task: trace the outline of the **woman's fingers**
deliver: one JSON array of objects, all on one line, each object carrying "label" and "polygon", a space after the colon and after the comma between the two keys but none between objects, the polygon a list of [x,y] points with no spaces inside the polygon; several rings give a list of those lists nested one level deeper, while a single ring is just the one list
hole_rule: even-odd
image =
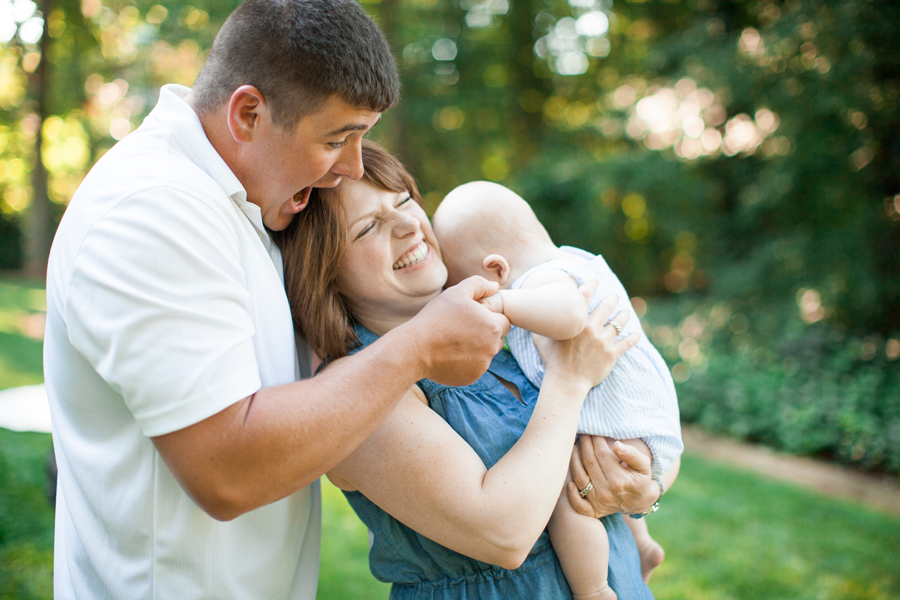
[{"label": "woman's fingers", "polygon": [[[658,488],[650,477],[650,459],[629,445],[618,442],[613,443],[614,452],[608,439],[600,436],[581,435],[572,456],[570,468],[576,494],[591,482],[594,487],[584,498],[592,508],[592,515],[597,518],[618,512],[631,514],[645,510],[658,498]],[[569,502],[575,510],[581,513],[587,507],[568,490]]]},{"label": "woman's fingers", "polygon": [[[591,445],[590,450],[582,449],[583,454],[590,454],[603,472],[611,474],[616,472],[616,467],[621,467],[619,458],[613,452],[610,447],[610,443],[605,437],[599,436],[581,436],[588,437]],[[615,442],[621,446],[623,444]]]},{"label": "woman's fingers", "polygon": [[618,302],[618,295],[614,293],[610,293],[606,297],[588,317],[588,322],[600,323],[604,324],[608,322]]},{"label": "woman's fingers", "polygon": [[590,481],[591,481],[582,464],[581,455],[577,443],[573,446],[573,450],[570,459],[570,473],[573,481],[579,490],[584,489]]},{"label": "woman's fingers", "polygon": [[594,510],[591,504],[586,498],[582,498],[579,492],[579,488],[572,482],[568,482],[566,485],[566,492],[570,504],[575,511],[582,515],[590,517],[594,517]]},{"label": "woman's fingers", "polygon": [[610,319],[609,323],[616,323],[619,327],[619,329],[623,329],[629,320],[632,313],[628,310],[621,310],[614,318]]},{"label": "woman's fingers", "polygon": [[599,283],[599,279],[595,277],[587,277],[578,288],[578,290],[584,298],[587,305],[590,306],[591,299]]},{"label": "woman's fingers", "polygon": [[[589,499],[590,495],[598,493],[603,489],[603,484],[598,477],[599,488],[597,483],[594,483],[586,472],[582,463],[582,456],[577,442],[573,447],[572,454],[570,460],[570,473],[572,481],[566,483],[566,493],[570,504],[575,511],[586,516],[595,517],[594,509]],[[583,498],[579,492],[587,487],[589,483],[594,485],[594,488]]]},{"label": "woman's fingers", "polygon": [[[630,349],[636,345],[640,338],[639,332],[634,332],[627,336],[614,342],[614,350],[617,359]],[[632,312],[628,310],[622,310],[604,326],[615,331],[614,337],[618,337],[620,331],[622,331],[629,320]]]},{"label": "woman's fingers", "polygon": [[[617,498],[609,492],[617,486],[611,486],[607,474],[613,471],[608,471],[597,459],[594,448],[595,443],[599,442],[606,445],[606,438],[587,435],[581,435],[573,456],[572,464],[570,468],[575,483],[579,490],[583,490],[589,481],[593,484],[593,488],[584,498],[591,506],[593,516],[598,518],[618,511],[617,506]],[[580,510],[579,506],[569,500],[575,510]]]},{"label": "woman's fingers", "polygon": [[651,463],[651,459],[630,445],[616,441],[614,445],[614,451],[616,456],[620,461],[625,463],[632,469],[646,475],[650,475]]}]

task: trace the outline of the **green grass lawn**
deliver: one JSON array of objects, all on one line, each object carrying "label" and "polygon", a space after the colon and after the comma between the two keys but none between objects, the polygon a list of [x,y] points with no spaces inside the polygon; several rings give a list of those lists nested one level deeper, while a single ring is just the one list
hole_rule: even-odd
[{"label": "green grass lawn", "polygon": [[[900,520],[687,454],[684,458],[679,481],[665,496],[661,510],[649,518],[651,532],[667,550],[667,560],[654,575],[651,587],[658,599],[713,600],[789,599],[843,600],[900,598]],[[45,497],[45,460],[52,443],[48,434],[18,433],[0,429],[0,599],[52,599],[53,513]],[[319,599],[327,600],[388,598],[388,585],[377,582],[367,571],[367,533],[337,489],[323,480],[324,521]],[[39,342],[21,334],[23,319],[43,308],[40,287],[0,281],[0,388],[39,382],[42,378]]]}]

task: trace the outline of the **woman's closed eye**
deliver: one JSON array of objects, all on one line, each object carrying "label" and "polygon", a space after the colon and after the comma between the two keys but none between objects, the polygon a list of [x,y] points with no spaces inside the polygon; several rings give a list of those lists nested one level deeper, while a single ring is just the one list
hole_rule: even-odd
[{"label": "woman's closed eye", "polygon": [[345,139],[341,140],[338,142],[329,142],[328,144],[331,148],[336,150],[342,148],[346,145],[347,141],[346,137]]},{"label": "woman's closed eye", "polygon": [[373,230],[376,224],[376,221],[372,221],[372,222],[365,226],[357,235],[353,240],[360,240],[364,235]]},{"label": "woman's closed eye", "polygon": [[[388,214],[384,214],[378,215],[369,223],[355,236],[354,241],[359,240],[374,229],[381,221],[390,221],[392,217],[397,217],[389,212]],[[398,209],[407,204],[408,204],[411,199],[411,195],[407,195],[400,198],[394,208]]]}]

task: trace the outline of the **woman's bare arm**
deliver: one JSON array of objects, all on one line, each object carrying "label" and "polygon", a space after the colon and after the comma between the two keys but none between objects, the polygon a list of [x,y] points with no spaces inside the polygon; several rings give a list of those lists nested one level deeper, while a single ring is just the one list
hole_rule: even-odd
[{"label": "woman's bare arm", "polygon": [[565,478],[566,456],[575,433],[580,402],[589,388],[576,384],[545,386],[543,402],[539,402],[526,433],[509,452],[489,470],[470,446],[441,418],[410,392],[373,435],[329,474],[338,486],[356,488],[388,513],[423,535],[467,556],[508,568],[515,568],[522,563],[548,521]]},{"label": "woman's bare arm", "polygon": [[[546,363],[547,371],[533,415],[523,435],[508,453],[488,471],[476,453],[448,424],[424,404],[419,391],[410,391],[375,433],[328,475],[344,489],[355,488],[394,517],[429,538],[472,558],[513,569],[522,563],[548,521],[562,488],[581,405],[588,390],[607,375],[616,359],[636,342],[636,336],[615,342],[616,329],[604,326],[616,299],[592,315],[585,333],[572,340],[555,344],[557,349]],[[627,312],[616,318],[624,324]]]}]

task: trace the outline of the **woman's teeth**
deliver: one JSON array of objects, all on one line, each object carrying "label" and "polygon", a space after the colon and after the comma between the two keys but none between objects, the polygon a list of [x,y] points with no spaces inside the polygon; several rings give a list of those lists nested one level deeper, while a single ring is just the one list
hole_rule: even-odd
[{"label": "woman's teeth", "polygon": [[423,241],[412,251],[406,254],[393,265],[393,269],[396,270],[410,266],[419,262],[427,256],[428,252],[428,245]]}]

